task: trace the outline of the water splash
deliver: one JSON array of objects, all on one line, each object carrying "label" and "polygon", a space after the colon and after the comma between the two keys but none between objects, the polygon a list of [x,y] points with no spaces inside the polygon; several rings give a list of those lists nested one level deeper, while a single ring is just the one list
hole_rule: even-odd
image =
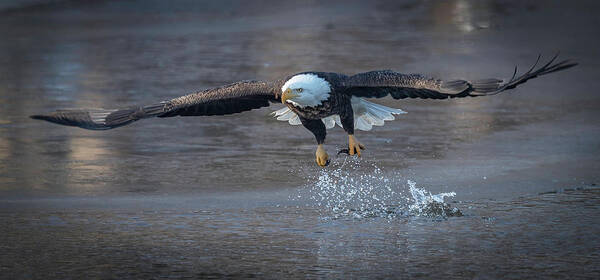
[{"label": "water splash", "polygon": [[407,183],[409,187],[410,193],[414,202],[408,207],[409,213],[417,216],[436,217],[440,217],[463,216],[459,209],[444,202],[444,197],[453,197],[457,194],[453,192],[434,194],[426,190],[416,187],[416,183],[408,179]]},{"label": "water splash", "polygon": [[347,217],[356,218],[384,217],[389,219],[397,217],[419,216],[434,217],[445,217],[461,215],[459,210],[444,202],[444,197],[452,197],[457,194],[453,192],[448,193],[432,194],[428,191],[417,187],[415,182],[407,180],[400,175],[393,172],[386,172],[375,164],[349,158],[332,164],[329,168],[321,169],[315,174],[307,176],[309,182],[306,187],[299,191],[298,196],[291,198],[298,201],[308,198],[307,207],[311,204],[319,210],[324,218],[331,218],[335,219]]}]

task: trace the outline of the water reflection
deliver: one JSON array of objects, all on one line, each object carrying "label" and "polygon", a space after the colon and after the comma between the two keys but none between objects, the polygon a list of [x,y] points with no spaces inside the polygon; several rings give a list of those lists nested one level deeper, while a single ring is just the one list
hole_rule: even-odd
[{"label": "water reflection", "polygon": [[431,10],[433,23],[432,27],[442,30],[446,30],[450,25],[458,31],[462,33],[469,33],[479,29],[489,28],[491,19],[494,14],[492,8],[493,3],[490,1],[476,1],[457,0],[453,1],[444,1],[436,2],[431,5]]},{"label": "water reflection", "polygon": [[[76,188],[82,185],[82,181],[89,181],[89,178],[97,178],[105,174],[109,174],[113,173],[116,166],[104,163],[104,159],[117,157],[120,155],[114,151],[116,149],[110,149],[110,147],[103,139],[81,136],[73,136],[68,139],[68,146],[69,152],[68,156],[69,164],[67,169],[68,173],[66,175],[68,179],[67,183],[69,188]],[[91,184],[93,187],[93,180]]]},{"label": "water reflection", "polygon": [[[0,136],[0,170],[4,170],[8,169],[9,159],[10,158],[11,142],[4,137]],[[0,190],[8,189],[8,186],[16,183],[16,179],[6,176],[0,176]],[[7,130],[0,128],[0,135],[6,135]]]}]

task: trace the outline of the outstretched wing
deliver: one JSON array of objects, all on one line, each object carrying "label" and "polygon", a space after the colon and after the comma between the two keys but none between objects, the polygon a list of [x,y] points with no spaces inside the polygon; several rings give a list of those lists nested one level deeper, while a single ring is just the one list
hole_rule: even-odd
[{"label": "outstretched wing", "polygon": [[380,98],[390,95],[395,99],[413,98],[434,99],[441,99],[472,96],[478,96],[493,95],[515,87],[529,80],[539,76],[573,67],[578,64],[567,60],[554,63],[558,55],[558,53],[546,64],[536,69],[540,56],[530,70],[517,77],[517,70],[516,66],[512,78],[506,83],[499,79],[486,79],[474,81],[459,80],[445,81],[426,77],[419,74],[402,74],[389,70],[365,72],[348,77],[345,83],[346,89],[346,93],[353,96],[371,98]]},{"label": "outstretched wing", "polygon": [[269,102],[278,102],[280,98],[277,84],[258,81],[243,81],[220,87],[211,89],[146,106],[110,110],[102,109],[91,109],[61,110],[45,115],[34,115],[30,118],[44,120],[63,125],[76,126],[87,129],[98,130],[110,129],[125,125],[140,119],[154,117],[193,116],[227,115],[269,106]]}]

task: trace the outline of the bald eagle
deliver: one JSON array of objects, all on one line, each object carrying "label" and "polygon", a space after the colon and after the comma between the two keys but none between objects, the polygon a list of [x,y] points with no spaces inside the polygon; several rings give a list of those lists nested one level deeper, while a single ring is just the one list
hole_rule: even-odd
[{"label": "bald eagle", "polygon": [[499,79],[485,79],[473,81],[459,80],[446,81],[427,77],[419,74],[403,74],[389,70],[365,72],[350,76],[338,73],[320,72],[305,72],[292,75],[280,80],[270,82],[258,81],[242,81],[220,87],[214,88],[145,106],[136,106],[119,109],[91,109],[61,110],[43,115],[34,115],[30,118],[44,120],[59,124],[79,127],[94,130],[106,130],[126,125],[138,120],[154,117],[161,118],[179,116],[204,116],[233,114],[268,106],[275,101],[287,106],[273,113],[278,120],[287,121],[293,125],[301,124],[313,133],[317,141],[316,161],[319,166],[326,166],[328,162],[328,155],[323,147],[326,135],[326,129],[338,125],[344,129],[348,135],[348,154],[360,156],[364,146],[354,136],[355,129],[368,131],[374,126],[382,126],[385,121],[394,120],[394,115],[404,113],[404,111],[368,102],[362,98],[379,98],[390,96],[395,99],[413,98],[440,99],[494,95],[517,86],[535,77],[572,67],[578,64],[567,60],[555,63],[558,53],[546,64],[536,69],[540,56],[530,70],[517,77],[516,67],[511,79],[505,82]]}]

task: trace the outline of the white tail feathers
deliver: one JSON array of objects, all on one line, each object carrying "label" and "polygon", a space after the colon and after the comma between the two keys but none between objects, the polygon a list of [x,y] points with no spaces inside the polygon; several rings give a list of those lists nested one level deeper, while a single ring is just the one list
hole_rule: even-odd
[{"label": "white tail feathers", "polygon": [[[395,119],[394,115],[407,113],[402,110],[388,107],[370,102],[367,101],[361,98],[353,97],[352,100],[352,105],[354,113],[354,128],[365,131],[371,130],[373,126],[383,126],[386,121],[390,121]],[[272,113],[279,121],[288,121],[289,124],[294,125],[300,125],[301,121],[297,115],[287,107],[286,107]],[[322,119],[327,129],[334,128],[336,124],[341,127],[342,127],[341,121],[339,115],[332,115]]]},{"label": "white tail feathers", "polygon": [[322,119],[322,120],[325,125],[326,129],[330,129],[335,127],[336,124],[341,127],[342,127],[341,121],[339,116],[337,115],[333,115],[328,117]]}]

